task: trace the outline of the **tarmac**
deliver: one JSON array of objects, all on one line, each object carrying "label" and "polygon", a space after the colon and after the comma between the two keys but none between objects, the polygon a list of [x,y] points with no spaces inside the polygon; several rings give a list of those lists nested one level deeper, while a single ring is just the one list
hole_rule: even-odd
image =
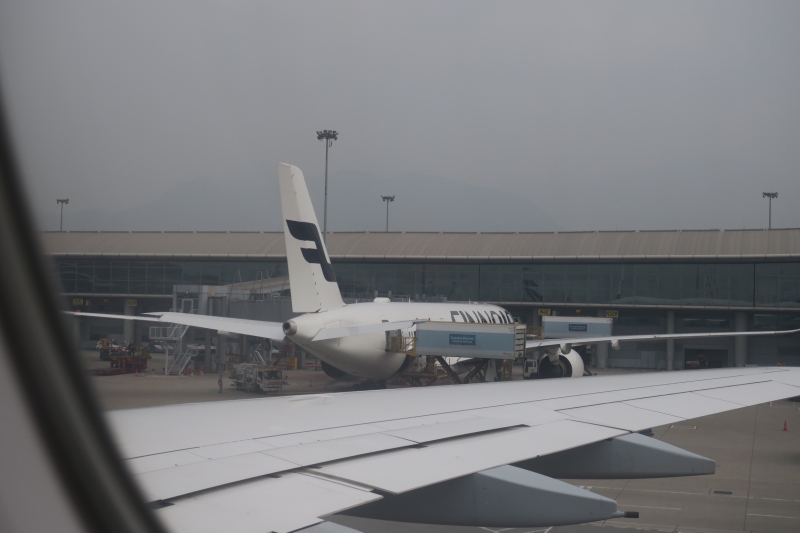
[{"label": "tarmac", "polygon": [[[620,519],[584,525],[547,528],[502,529],[437,526],[379,521],[343,516],[330,517],[331,521],[368,533],[408,533],[425,531],[434,533],[523,532],[554,533],[621,533],[620,528],[641,532],[720,533],[740,532],[779,533],[800,533],[800,402],[781,401],[696,419],[677,425],[653,428],[653,437],[716,460],[717,472],[709,476],[638,480],[566,480],[571,483],[616,500],[623,511],[639,511],[640,519]],[[253,394],[235,390],[226,376],[223,392],[218,392],[218,373],[186,377],[163,376],[163,355],[154,354],[147,373],[91,377],[100,405],[105,409],[121,409],[172,404],[252,398]],[[346,391],[352,389],[352,383],[333,380],[320,371],[310,370],[289,371],[283,373],[288,376],[283,395]],[[83,352],[87,367],[104,366],[109,363],[97,361],[97,352]],[[404,386],[398,381],[389,383],[390,387]],[[613,373],[637,373],[617,370]],[[783,431],[785,421],[789,431]]]}]

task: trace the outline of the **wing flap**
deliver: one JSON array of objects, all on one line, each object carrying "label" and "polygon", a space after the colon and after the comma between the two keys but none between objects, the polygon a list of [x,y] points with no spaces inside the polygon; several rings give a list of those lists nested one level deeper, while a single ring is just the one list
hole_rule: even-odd
[{"label": "wing flap", "polygon": [[282,459],[301,466],[308,466],[356,456],[374,453],[414,445],[411,441],[379,433],[331,440],[276,449],[264,453],[277,458]]},{"label": "wing flap", "polygon": [[637,399],[651,397],[663,397],[682,392],[690,392],[712,388],[720,388],[746,384],[750,384],[756,382],[767,382],[771,380],[773,374],[765,372],[764,376],[760,379],[748,376],[714,377],[708,380],[698,379],[672,383],[668,385],[660,385],[614,391],[614,394],[624,399]]},{"label": "wing flap", "polygon": [[626,431],[568,420],[563,420],[534,427],[514,428],[503,431],[476,435],[434,443],[424,448],[405,449],[348,460],[323,466],[320,471],[325,474],[393,493],[400,493],[499,466],[595,442],[628,433]]},{"label": "wing flap", "polygon": [[258,442],[263,443],[275,448],[284,448],[292,446],[302,445],[364,435],[381,432],[382,428],[376,425],[362,424],[361,425],[347,426],[322,430],[312,431],[308,431],[258,439]]},{"label": "wing flap", "polygon": [[624,402],[628,405],[639,408],[688,419],[710,415],[739,408],[739,404],[717,400],[694,393],[681,393],[663,396],[646,398]]},{"label": "wing flap", "polygon": [[[535,402],[536,406],[541,409],[558,411],[589,406],[619,402],[625,399],[625,395],[620,393],[620,391],[607,392],[569,396],[550,400],[544,400]],[[643,394],[646,394],[645,390],[640,388],[634,394],[638,397]]]},{"label": "wing flap", "polygon": [[569,417],[559,412],[541,408],[531,402],[514,405],[508,405],[483,409],[476,411],[480,416],[510,421],[515,425],[523,424],[531,427],[548,423],[560,420],[564,420]]},{"label": "wing flap", "polygon": [[272,449],[272,446],[256,440],[247,440],[207,446],[189,450],[187,452],[201,457],[201,458],[214,460],[233,456],[256,452],[261,452]]},{"label": "wing flap", "polygon": [[134,476],[148,501],[163,500],[261,476],[298,468],[296,464],[258,452],[182,465],[172,468],[152,471]]},{"label": "wing flap", "polygon": [[702,396],[721,400],[742,406],[748,406],[800,395],[800,387],[796,387],[774,382],[763,382],[697,391]]},{"label": "wing flap", "polygon": [[389,432],[386,434],[417,443],[424,443],[471,434],[496,430],[521,425],[518,421],[477,417],[458,421],[446,422],[412,427]]},{"label": "wing flap", "polygon": [[170,505],[155,512],[170,532],[177,533],[196,533],[230,531],[249,533],[262,533],[266,531],[285,533],[313,525],[322,521],[319,517],[331,514],[380,499],[380,495],[355,487],[302,474],[288,474],[277,478],[264,478],[177,500]]},{"label": "wing flap", "polygon": [[800,372],[781,372],[770,375],[770,379],[776,382],[794,386],[800,387]]},{"label": "wing flap", "polygon": [[656,426],[681,422],[686,419],[652,411],[646,410],[622,403],[615,403],[590,406],[564,410],[559,412],[577,420],[630,431],[637,431]]},{"label": "wing flap", "polygon": [[438,424],[466,420],[476,416],[472,411],[458,411],[453,412],[412,417],[381,421],[377,423],[383,430],[394,431],[410,428],[414,428],[427,425]]},{"label": "wing flap", "polygon": [[204,461],[203,457],[184,451],[175,451],[166,453],[134,458],[123,461],[132,475],[143,474],[149,472],[171,468],[188,464],[196,463]]}]

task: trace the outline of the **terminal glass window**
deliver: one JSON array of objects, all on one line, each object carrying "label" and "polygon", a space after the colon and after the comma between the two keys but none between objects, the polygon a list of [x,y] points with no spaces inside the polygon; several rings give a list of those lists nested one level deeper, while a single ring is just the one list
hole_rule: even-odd
[{"label": "terminal glass window", "polygon": [[77,263],[74,261],[64,261],[59,261],[57,267],[59,278],[63,292],[68,293],[76,293]]},{"label": "terminal glass window", "polygon": [[800,263],[779,263],[771,264],[764,263],[755,265],[755,303],[759,306],[788,307],[800,307]]},{"label": "terminal glass window", "polygon": [[[547,304],[607,304],[707,306],[722,307],[800,307],[800,263],[620,263],[612,264],[540,263],[536,264],[384,263],[337,262],[333,265],[343,297],[361,300],[372,299],[375,295],[433,301],[533,302]],[[247,261],[141,261],[113,260],[56,260],[59,280],[66,294],[171,295],[173,285],[222,285],[288,276],[287,262]]]}]

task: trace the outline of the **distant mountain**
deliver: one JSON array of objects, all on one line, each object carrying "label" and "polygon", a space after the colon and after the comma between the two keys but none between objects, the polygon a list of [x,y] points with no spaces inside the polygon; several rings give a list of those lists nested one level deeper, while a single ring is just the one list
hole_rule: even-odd
[{"label": "distant mountain", "polygon": [[[478,186],[440,177],[411,173],[387,179],[357,172],[330,174],[329,179],[328,231],[382,231],[385,227],[386,206],[380,195],[395,195],[396,199],[389,207],[390,229],[396,231],[465,231],[469,232],[516,231],[555,231],[557,227],[553,219],[525,193],[513,194],[487,186]],[[105,208],[65,213],[65,229],[83,231],[279,231],[282,227],[278,183],[267,185],[263,179],[249,181],[242,179],[225,181],[199,178],[162,192],[150,201],[133,208],[114,211],[110,205]],[[323,181],[322,176],[306,176],[317,214],[322,227]]]}]

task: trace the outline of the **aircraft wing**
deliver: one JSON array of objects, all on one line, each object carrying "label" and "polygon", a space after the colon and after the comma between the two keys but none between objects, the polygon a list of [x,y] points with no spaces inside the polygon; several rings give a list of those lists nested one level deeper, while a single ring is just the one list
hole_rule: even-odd
[{"label": "aircraft wing", "polygon": [[230,333],[241,334],[276,340],[284,340],[284,335],[281,323],[244,319],[171,312],[159,313],[153,313],[154,316],[104,314],[99,313],[67,312],[69,314],[80,317],[92,317],[153,322],[159,322],[163,324],[178,324]]},{"label": "aircraft wing", "polygon": [[[117,319],[179,324],[224,332],[248,335],[276,340],[283,340],[285,336],[282,323],[243,319],[171,312],[155,313],[147,314],[153,316],[104,314],[98,313],[64,312],[73,316]],[[411,320],[396,322],[383,322],[365,325],[328,328],[321,329],[312,340],[317,341],[407,328],[427,320]]]},{"label": "aircraft wing", "polygon": [[595,337],[591,338],[534,339],[528,339],[526,342],[526,349],[531,349],[553,347],[565,345],[574,346],[606,342],[616,346],[621,342],[638,341],[706,338],[740,336],[766,336],[791,334],[800,332],[800,329],[792,330],[762,331],[723,332],[703,333],[659,334]]},{"label": "aircraft wing", "polygon": [[[128,467],[158,517],[174,532],[236,531],[313,532],[352,530],[324,521],[327,515],[344,512],[361,516],[427,523],[508,527],[528,527],[578,523],[621,516],[614,501],[535,472],[542,461],[553,477],[566,477],[564,467],[580,474],[598,468],[624,478],[713,473],[713,461],[634,433],[647,428],[800,395],[800,368],[775,367],[723,369],[597,377],[580,380],[552,380],[358,392],[203,403],[117,411],[106,414]],[[630,461],[603,459],[614,446],[624,446]],[[558,458],[573,452],[569,462]]]}]

